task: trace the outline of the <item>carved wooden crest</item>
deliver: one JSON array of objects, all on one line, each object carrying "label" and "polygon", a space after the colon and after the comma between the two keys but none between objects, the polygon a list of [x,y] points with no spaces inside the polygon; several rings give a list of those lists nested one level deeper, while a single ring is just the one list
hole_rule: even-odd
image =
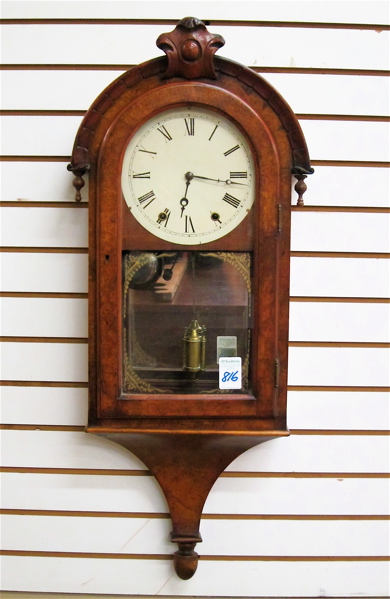
[{"label": "carved wooden crest", "polygon": [[156,45],[167,54],[168,62],[168,67],[162,78],[169,78],[177,76],[187,79],[192,79],[202,77],[206,77],[216,79],[216,75],[213,64],[213,57],[216,51],[225,44],[223,37],[217,34],[210,33],[202,21],[192,17],[186,17],[180,21],[174,30],[169,33],[161,34],[156,41]]}]

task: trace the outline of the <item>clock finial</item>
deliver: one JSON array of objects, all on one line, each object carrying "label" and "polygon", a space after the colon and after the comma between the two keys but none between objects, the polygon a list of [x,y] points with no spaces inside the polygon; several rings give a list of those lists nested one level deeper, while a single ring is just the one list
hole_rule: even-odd
[{"label": "clock finial", "polygon": [[186,79],[193,79],[201,77],[208,77],[216,80],[216,75],[213,64],[213,57],[216,51],[225,44],[223,37],[217,34],[210,33],[202,21],[193,17],[186,17],[179,22],[175,29],[171,32],[160,35],[155,44],[166,53],[168,60],[168,66],[166,71],[162,77],[169,78],[176,76],[182,77]]}]

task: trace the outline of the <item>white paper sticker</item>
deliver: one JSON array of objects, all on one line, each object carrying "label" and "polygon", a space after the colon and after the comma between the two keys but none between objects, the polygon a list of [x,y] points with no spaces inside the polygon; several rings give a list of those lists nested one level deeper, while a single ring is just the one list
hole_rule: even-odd
[{"label": "white paper sticker", "polygon": [[240,357],[221,357],[219,360],[219,389],[241,389],[242,383],[242,362]]}]

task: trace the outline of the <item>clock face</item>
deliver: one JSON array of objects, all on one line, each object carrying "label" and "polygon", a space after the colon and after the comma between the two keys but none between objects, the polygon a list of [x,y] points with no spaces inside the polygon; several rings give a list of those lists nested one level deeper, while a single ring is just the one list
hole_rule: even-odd
[{"label": "clock face", "polygon": [[189,245],[203,244],[220,238],[233,230],[245,217],[253,204],[255,192],[255,178],[252,154],[249,145],[241,131],[229,120],[216,112],[195,106],[175,108],[158,114],[142,125],[133,136],[125,152],[122,171],[122,189],[125,200],[134,217],[144,228],[157,237],[174,243]]}]

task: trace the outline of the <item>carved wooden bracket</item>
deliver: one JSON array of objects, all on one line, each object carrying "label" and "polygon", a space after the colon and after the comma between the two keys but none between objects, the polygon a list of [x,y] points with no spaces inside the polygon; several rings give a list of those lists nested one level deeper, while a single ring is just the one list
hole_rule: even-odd
[{"label": "carved wooden bracket", "polygon": [[216,51],[226,43],[221,35],[209,33],[205,25],[201,20],[191,17],[186,17],[180,21],[174,30],[169,33],[161,34],[156,41],[157,46],[166,53],[168,60],[168,67],[162,78],[169,78],[177,76],[187,79],[193,79],[201,77],[205,77],[216,79],[216,75],[213,64],[213,57]]}]

